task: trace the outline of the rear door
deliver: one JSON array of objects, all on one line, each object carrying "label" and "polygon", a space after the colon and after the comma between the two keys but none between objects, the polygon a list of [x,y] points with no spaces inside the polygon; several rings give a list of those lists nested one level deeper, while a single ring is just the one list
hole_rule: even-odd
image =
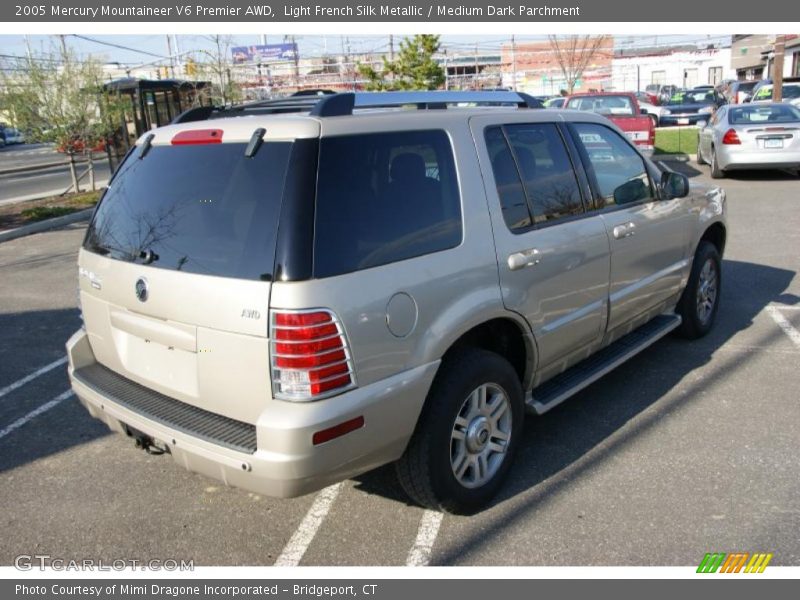
[{"label": "rear door", "polygon": [[665,201],[658,199],[655,183],[644,159],[620,134],[609,126],[600,123],[574,122],[568,126],[582,156],[602,219],[605,224],[611,244],[609,332],[624,328],[663,303],[679,291],[683,270],[687,262],[688,237],[690,229],[689,212],[679,199]]},{"label": "rear door", "polygon": [[185,146],[171,143],[173,134],[159,130],[149,151],[136,148],[114,177],[90,225],[80,257],[80,295],[85,324],[95,356],[106,367],[138,383],[182,401],[244,422],[254,422],[270,395],[267,329],[268,307],[287,167],[298,142],[266,139],[253,157],[244,156],[248,140],[227,142],[223,132],[206,138],[196,133]]},{"label": "rear door", "polygon": [[506,307],[524,316],[531,326],[537,343],[539,374],[552,366],[558,371],[601,340],[605,327],[609,267],[609,243],[602,218],[587,209],[582,191],[584,181],[577,171],[560,126],[551,122],[508,122],[497,125],[496,118],[474,117],[470,124],[479,153],[491,215],[503,298]]}]

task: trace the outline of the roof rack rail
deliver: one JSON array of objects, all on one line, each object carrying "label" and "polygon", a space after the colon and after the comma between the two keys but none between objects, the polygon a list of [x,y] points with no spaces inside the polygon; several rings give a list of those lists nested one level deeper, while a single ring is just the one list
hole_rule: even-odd
[{"label": "roof rack rail", "polygon": [[310,112],[311,116],[326,117],[351,115],[355,109],[399,108],[411,106],[421,110],[445,109],[450,105],[464,104],[488,106],[505,106],[512,105],[521,108],[543,108],[542,103],[528,94],[509,91],[471,91],[461,92],[439,91],[412,91],[410,92],[354,92],[295,95],[283,98],[251,102],[235,106],[221,107],[206,106],[189,109],[176,117],[170,124],[175,124],[234,116],[273,114],[299,112]]},{"label": "roof rack rail", "polygon": [[520,108],[543,108],[542,103],[528,94],[509,91],[493,91],[489,92],[473,91],[412,91],[408,92],[389,92],[343,93],[321,97],[311,111],[311,115],[323,117],[349,115],[356,109],[414,106],[418,109],[442,109],[449,105],[466,104],[489,106],[515,105]]}]

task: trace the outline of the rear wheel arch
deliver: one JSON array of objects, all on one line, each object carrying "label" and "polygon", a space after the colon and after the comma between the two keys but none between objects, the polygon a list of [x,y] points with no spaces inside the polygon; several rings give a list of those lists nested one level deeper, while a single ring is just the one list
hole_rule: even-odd
[{"label": "rear wheel arch", "polygon": [[449,347],[442,357],[443,363],[448,356],[455,354],[465,348],[477,348],[497,354],[509,362],[516,372],[523,390],[527,390],[533,379],[536,355],[535,342],[527,326],[510,317],[498,317],[483,322],[462,333]]}]

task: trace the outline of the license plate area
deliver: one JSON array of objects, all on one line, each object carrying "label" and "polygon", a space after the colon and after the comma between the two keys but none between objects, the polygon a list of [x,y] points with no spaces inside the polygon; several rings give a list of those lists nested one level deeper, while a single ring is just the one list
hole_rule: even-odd
[{"label": "license plate area", "polygon": [[784,140],[781,138],[765,138],[764,141],[764,149],[782,149],[784,146]]},{"label": "license plate area", "polygon": [[687,118],[678,118],[677,120],[677,124],[680,125],[688,125],[689,123],[689,119]]}]

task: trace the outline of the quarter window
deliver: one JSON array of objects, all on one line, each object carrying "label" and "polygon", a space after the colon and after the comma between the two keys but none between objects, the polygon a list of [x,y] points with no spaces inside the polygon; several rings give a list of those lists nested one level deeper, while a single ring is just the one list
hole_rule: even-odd
[{"label": "quarter window", "polygon": [[603,206],[623,205],[654,198],[653,190],[642,157],[617,133],[605,126],[591,123],[577,123],[573,126],[578,135],[578,141],[588,161],[590,177],[594,179]]},{"label": "quarter window", "polygon": [[449,138],[443,130],[353,135],[322,138],[320,148],[315,225],[314,272],[316,277],[325,277],[377,266],[451,248],[460,244],[462,236],[460,200],[455,167]]}]

